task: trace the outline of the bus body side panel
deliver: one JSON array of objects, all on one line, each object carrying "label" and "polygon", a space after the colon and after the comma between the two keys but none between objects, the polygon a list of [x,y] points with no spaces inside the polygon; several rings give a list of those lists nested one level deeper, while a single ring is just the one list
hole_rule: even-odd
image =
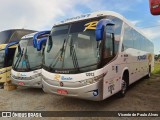
[{"label": "bus body side panel", "polygon": [[6,82],[6,68],[2,68],[1,70],[0,68],[0,83],[2,83]]},{"label": "bus body side panel", "polygon": [[120,56],[122,55],[118,55],[114,60],[104,67],[104,74],[106,71],[106,75],[104,76],[103,85],[103,99],[105,99],[120,91],[121,85],[121,79],[122,67],[120,63],[122,62],[121,58]]}]

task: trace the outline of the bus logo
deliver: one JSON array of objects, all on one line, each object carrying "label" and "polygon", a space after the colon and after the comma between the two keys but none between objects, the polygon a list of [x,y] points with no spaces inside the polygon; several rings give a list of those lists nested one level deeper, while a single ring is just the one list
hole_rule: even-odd
[{"label": "bus logo", "polygon": [[84,25],[85,27],[84,31],[89,30],[95,30],[96,28],[96,24],[97,26],[98,21],[93,21],[88,23],[87,23]]},{"label": "bus logo", "polygon": [[55,80],[59,81],[61,77],[59,74],[56,74],[54,78],[54,80]]}]

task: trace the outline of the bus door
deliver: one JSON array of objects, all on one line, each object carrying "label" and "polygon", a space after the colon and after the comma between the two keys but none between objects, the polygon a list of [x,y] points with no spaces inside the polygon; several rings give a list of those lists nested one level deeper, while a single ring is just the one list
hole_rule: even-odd
[{"label": "bus door", "polygon": [[114,25],[113,21],[112,21],[108,19],[102,19],[102,21],[101,19],[97,25],[96,30],[96,41],[98,38],[98,42],[100,38],[101,39],[102,45],[102,51],[101,66],[103,67],[110,63],[106,69],[104,68],[105,69],[104,72],[106,72],[108,71],[107,75],[105,75],[103,82],[103,99],[107,97],[108,96],[110,96],[116,92],[116,87],[117,89],[120,83],[117,83],[115,78],[116,78],[117,75],[116,70],[115,66],[113,62],[111,62],[115,56],[115,46],[114,29]]},{"label": "bus door", "polygon": [[11,70],[13,61],[14,55],[16,48],[16,47],[12,48],[8,48],[8,53],[6,54],[5,61],[6,75],[6,81],[10,81]]},{"label": "bus door", "polygon": [[4,67],[5,55],[5,50],[3,49],[4,50],[0,50],[0,83],[2,83],[6,81],[6,68]]}]

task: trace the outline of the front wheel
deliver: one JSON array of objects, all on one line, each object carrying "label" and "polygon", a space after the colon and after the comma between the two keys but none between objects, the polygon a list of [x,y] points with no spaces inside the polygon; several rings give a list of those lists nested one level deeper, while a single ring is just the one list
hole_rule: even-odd
[{"label": "front wheel", "polygon": [[122,79],[121,88],[120,92],[118,93],[119,97],[124,97],[126,93],[127,89],[127,83],[125,79]]}]

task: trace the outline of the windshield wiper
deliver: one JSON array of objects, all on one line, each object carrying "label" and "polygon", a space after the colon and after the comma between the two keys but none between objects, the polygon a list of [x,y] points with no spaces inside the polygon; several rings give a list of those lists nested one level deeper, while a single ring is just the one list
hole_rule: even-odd
[{"label": "windshield wiper", "polygon": [[[66,39],[64,39],[62,47],[60,49],[55,57],[56,57],[56,61],[54,62],[55,61],[52,62],[50,66],[50,68],[56,67],[54,66],[56,65],[58,61],[62,61],[64,59],[63,56],[65,49],[65,45]],[[53,62],[55,63],[53,65]],[[60,53],[60,57],[59,55]]]},{"label": "windshield wiper", "polygon": [[30,66],[27,53],[27,48],[26,46],[26,50],[24,54],[24,58],[22,63],[22,67],[23,69],[23,61],[25,63],[27,69],[30,69]]},{"label": "windshield wiper", "polygon": [[97,42],[97,56],[98,60],[97,58],[97,63],[100,61],[101,51],[100,47],[101,49],[101,42]]},{"label": "windshield wiper", "polygon": [[28,60],[28,56],[26,55],[27,51],[27,47],[25,53],[23,55],[24,47],[22,51],[20,49],[20,51],[17,56],[18,58],[14,66],[15,69],[17,69],[22,59],[22,56],[24,56],[24,58],[22,62],[22,68],[24,63],[25,63],[28,70],[29,68],[30,70],[30,65]]},{"label": "windshield wiper", "polygon": [[79,71],[79,66],[76,53],[75,48],[73,45],[73,39],[71,37],[70,46],[70,54],[72,57],[72,59],[74,67],[75,68]]},{"label": "windshield wiper", "polygon": [[24,49],[24,47],[22,51],[19,45],[18,47],[18,52],[16,56],[17,57],[18,57],[13,68],[17,69],[22,58]]}]

